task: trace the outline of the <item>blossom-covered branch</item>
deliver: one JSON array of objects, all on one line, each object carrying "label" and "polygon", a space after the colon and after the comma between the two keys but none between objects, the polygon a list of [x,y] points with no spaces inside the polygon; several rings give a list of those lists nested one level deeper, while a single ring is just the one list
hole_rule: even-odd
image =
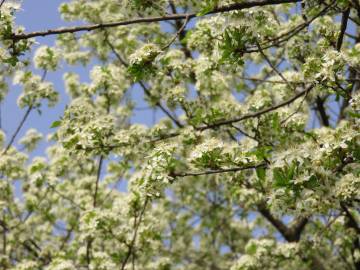
[{"label": "blossom-covered branch", "polygon": [[34,32],[25,34],[14,34],[10,37],[15,41],[41,36],[43,37],[45,36],[61,34],[68,33],[73,33],[83,31],[90,31],[107,28],[142,23],[146,23],[166,21],[179,20],[185,19],[189,20],[196,17],[199,17],[210,14],[214,14],[228,12],[236,10],[240,10],[255,7],[280,4],[301,2],[301,0],[254,0],[256,1],[243,2],[217,8],[208,12],[203,15],[199,15],[196,13],[180,14],[176,14],[158,17],[145,18],[141,18],[124,21],[117,22],[103,23],[90,25],[65,28],[54,29],[43,31]]}]

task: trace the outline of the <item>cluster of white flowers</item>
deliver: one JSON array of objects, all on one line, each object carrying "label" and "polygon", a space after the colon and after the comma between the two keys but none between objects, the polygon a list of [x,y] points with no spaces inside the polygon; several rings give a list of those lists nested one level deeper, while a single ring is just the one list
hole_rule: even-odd
[{"label": "cluster of white flowers", "polygon": [[214,16],[209,18],[199,20],[196,24],[196,27],[189,37],[187,39],[187,44],[190,48],[194,48],[206,54],[209,53],[216,43],[217,43],[215,38],[219,36],[223,33],[224,26],[226,19],[222,16]]},{"label": "cluster of white flowers", "polygon": [[42,100],[47,100],[49,107],[53,106],[57,103],[59,98],[59,94],[55,90],[52,83],[42,81],[41,77],[37,75],[34,75],[30,72],[24,72],[20,71],[15,74],[13,81],[14,84],[19,84],[23,86],[23,90],[17,101],[19,107],[23,108],[27,106],[36,107],[40,106]]},{"label": "cluster of white flowers", "polygon": [[19,143],[23,145],[29,152],[33,151],[37,146],[40,140],[42,140],[43,136],[42,134],[35,129],[31,128],[26,133],[24,137],[19,140]]},{"label": "cluster of white flowers", "polygon": [[130,65],[137,65],[141,66],[152,62],[161,52],[161,51],[157,45],[149,43],[144,45],[133,53],[133,54],[129,56]]},{"label": "cluster of white flowers", "polygon": [[36,51],[34,55],[34,63],[36,68],[39,68],[45,70],[50,70],[54,71],[57,68],[60,57],[59,51],[57,49],[51,48],[47,46],[40,46]]},{"label": "cluster of white flowers", "polygon": [[219,162],[221,161],[221,154],[223,150],[224,146],[224,143],[220,140],[215,138],[211,138],[209,139],[205,139],[205,141],[200,144],[199,144],[194,148],[189,157],[189,161],[200,167],[204,166],[206,167],[212,164],[214,165]]},{"label": "cluster of white flowers", "polygon": [[[68,33],[70,34],[64,34],[57,37],[56,44],[56,48],[67,63],[72,65],[80,63],[84,65],[88,63],[90,59],[91,54],[89,50],[84,50],[80,45],[80,43],[74,35],[75,34]],[[81,8],[83,8],[83,4],[80,4]]]},{"label": "cluster of white flowers", "polygon": [[19,263],[14,269],[15,270],[35,270],[39,269],[39,265],[38,262],[29,260],[25,260],[25,261]]},{"label": "cluster of white flowers", "polygon": [[112,229],[117,228],[115,235],[116,234],[121,234],[120,226],[122,221],[121,220],[118,213],[112,211],[108,211],[97,209],[92,209],[94,210],[89,210],[83,213],[82,217],[80,219],[80,225],[81,237],[85,240],[89,238],[89,237],[93,237],[105,235]]},{"label": "cluster of white flowers", "polygon": [[63,76],[66,92],[73,98],[75,98],[81,95],[82,93],[81,85],[79,81],[80,78],[78,74],[72,73],[65,73]]},{"label": "cluster of white flowers", "polygon": [[44,269],[47,270],[76,270],[76,267],[71,260],[67,260],[67,259],[56,258],[55,260],[51,261],[51,263]]},{"label": "cluster of white flowers", "polygon": [[358,197],[360,188],[360,177],[353,174],[345,174],[340,180],[337,184],[336,187],[336,192],[335,192],[337,197],[343,199],[341,200],[347,201],[352,199]]},{"label": "cluster of white flowers", "polygon": [[298,244],[294,243],[277,243],[272,239],[251,239],[247,244],[245,248],[246,254],[242,255],[235,265],[232,266],[231,270],[251,270],[264,269],[265,266],[267,270],[268,269],[280,269],[281,262],[285,260],[297,260],[296,256],[298,252]]},{"label": "cluster of white flowers", "polygon": [[360,94],[358,93],[354,93],[354,94],[351,99],[350,102],[351,107],[355,112],[356,113],[360,113]]},{"label": "cluster of white flowers", "polygon": [[[54,106],[59,96],[45,76],[47,71],[58,71],[62,63],[75,66],[74,72],[65,73],[63,79],[69,100],[63,113],[51,126],[54,133],[47,136],[51,142],[44,154],[39,144],[44,136],[35,129],[23,130],[29,123],[20,123],[22,138],[16,133],[7,134],[7,123],[0,132],[0,247],[0,268],[20,270],[30,269],[63,270],[158,269],[213,269],[251,270],[308,269],[312,263],[322,263],[324,269],[343,269],[360,258],[360,252],[354,250],[357,237],[352,220],[358,221],[360,125],[360,94],[356,92],[360,57],[360,45],[353,41],[354,30],[350,22],[343,37],[341,49],[337,50],[341,25],[338,16],[345,10],[356,11],[349,1],[335,1],[329,8],[323,0],[304,1],[300,12],[294,12],[295,3],[272,5],[274,1],[196,0],[91,0],[73,0],[60,6],[62,19],[90,24],[105,23],[90,31],[62,30],[53,47],[41,44],[32,52],[34,39],[15,35],[26,30],[16,25],[17,1],[0,1],[0,61],[0,101],[6,102],[10,79],[22,89],[18,102],[20,108],[41,109],[43,101]],[[141,121],[150,124],[137,106],[158,110],[150,127],[137,123]],[[89,72],[89,80],[84,81],[78,71],[79,63]],[[166,15],[166,22],[138,23],[149,16],[163,20]],[[44,71],[43,78],[30,72],[31,65]],[[181,28],[185,14],[197,14]],[[108,22],[128,22],[115,27],[109,27]],[[314,86],[305,95],[296,96],[310,85]],[[309,248],[309,239],[315,239],[317,245]],[[244,5],[251,8],[228,11]],[[297,242],[286,241],[289,235],[293,236]],[[324,120],[324,112],[330,123],[328,127]],[[331,111],[337,102],[340,110]]]},{"label": "cluster of white flowers", "polygon": [[147,164],[145,167],[139,183],[140,188],[149,196],[160,196],[164,188],[174,179],[171,175],[172,170],[174,166],[174,156],[175,146],[173,145],[163,144],[153,149],[151,153],[147,158],[148,159]]},{"label": "cluster of white flowers", "polygon": [[12,149],[8,150],[6,154],[1,157],[0,162],[0,172],[9,179],[18,179],[24,176],[25,171],[24,173],[25,162],[27,161],[28,157],[28,156],[21,152],[19,152],[12,148]]},{"label": "cluster of white flowers", "polygon": [[91,83],[89,87],[90,93],[95,94],[96,91],[101,90],[107,95],[111,98],[111,102],[119,101],[122,97],[125,91],[129,86],[129,84],[125,77],[125,70],[118,66],[111,64],[107,66],[94,66],[90,73]]}]

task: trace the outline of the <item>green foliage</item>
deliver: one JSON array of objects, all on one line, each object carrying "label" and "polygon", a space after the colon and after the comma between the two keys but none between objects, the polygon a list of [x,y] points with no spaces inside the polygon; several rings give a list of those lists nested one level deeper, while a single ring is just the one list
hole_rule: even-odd
[{"label": "green foliage", "polygon": [[246,26],[235,27],[226,28],[223,35],[223,39],[221,43],[220,48],[222,51],[222,61],[228,61],[233,64],[243,65],[244,61],[243,57],[248,45],[252,45],[255,41],[255,37],[253,35]]}]

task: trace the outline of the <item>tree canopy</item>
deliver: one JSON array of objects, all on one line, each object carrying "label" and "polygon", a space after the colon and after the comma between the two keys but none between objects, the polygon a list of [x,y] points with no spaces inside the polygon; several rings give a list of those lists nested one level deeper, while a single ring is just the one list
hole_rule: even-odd
[{"label": "tree canopy", "polygon": [[[27,32],[25,26],[17,25],[15,19],[21,8],[20,1],[0,0],[0,101],[5,102],[14,83],[22,88],[17,104],[23,111],[23,118],[13,120],[18,127],[10,133],[0,129],[0,269],[24,270],[73,270],[77,269],[106,270],[170,270],[227,270],[289,269],[300,270],[360,269],[360,2],[356,0],[104,0],[70,0],[60,5],[59,12],[67,27]],[[60,95],[66,95],[69,101],[58,120],[52,123],[50,135],[33,128],[25,129],[29,116],[57,105]],[[64,72],[62,67],[81,65],[89,72],[90,81],[83,81],[76,72]],[[152,123],[140,123],[134,117],[141,110],[159,112]],[[64,85],[54,84],[48,76],[52,72],[63,72]],[[40,141],[46,141],[47,150],[34,155]],[[42,44],[46,36],[56,36],[53,46]],[[38,17],[42,11],[40,1],[32,1],[40,7]],[[4,111],[2,117],[13,117]]]}]

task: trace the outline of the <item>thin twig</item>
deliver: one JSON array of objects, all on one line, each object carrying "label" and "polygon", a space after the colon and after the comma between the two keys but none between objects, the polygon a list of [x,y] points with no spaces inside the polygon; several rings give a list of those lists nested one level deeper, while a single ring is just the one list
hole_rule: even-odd
[{"label": "thin twig", "polygon": [[26,111],[23,117],[11,138],[6,147],[2,153],[1,155],[5,155],[8,151],[14,142],[14,141],[24,124],[33,108],[31,104]]},{"label": "thin twig", "polygon": [[295,91],[295,89],[287,80],[283,75],[277,68],[270,60],[264,52],[260,45],[258,41],[256,41],[256,45],[260,53],[273,70],[278,74],[281,78],[289,87],[291,89]]},{"label": "thin twig", "polygon": [[46,184],[56,193],[62,198],[72,203],[73,205],[82,210],[85,211],[85,208],[84,208],[77,203],[72,199],[69,197],[68,197],[57,190],[55,186],[49,183]]},{"label": "thin twig", "polygon": [[[26,121],[29,115],[33,108],[33,107],[32,103],[28,108],[20,122],[13,135],[12,135],[10,140],[3,152],[2,152],[0,156],[5,155],[8,151],[14,142],[15,139]],[[44,81],[47,74],[47,70],[44,70],[41,78],[41,82],[43,82]]]},{"label": "thin twig", "polygon": [[256,141],[259,141],[256,137],[249,134],[240,128],[232,124],[231,126],[243,135],[247,137]]},{"label": "thin twig", "polygon": [[185,28],[188,22],[189,22],[189,18],[188,15],[185,19],[184,23],[183,24],[176,33],[170,41],[163,47],[162,46],[162,51],[164,51],[170,47],[180,34]]},{"label": "thin twig", "polygon": [[129,259],[132,254],[135,247],[135,243],[137,238],[138,230],[142,221],[147,205],[149,201],[149,197],[146,197],[144,204],[139,216],[137,224],[135,226],[133,237],[131,242],[128,248],[128,251],[124,260],[122,263],[121,270],[124,270]]},{"label": "thin twig", "polygon": [[93,198],[93,207],[96,208],[97,204],[97,196],[98,192],[99,184],[101,173],[103,161],[104,157],[101,155],[99,159],[98,167],[97,172],[95,187],[95,190]]},{"label": "thin twig", "polygon": [[[331,7],[336,3],[336,0],[333,1],[333,2],[328,5],[322,10],[308,21],[305,22],[295,27],[287,32],[268,41],[263,44],[261,44],[262,48],[263,49],[267,49],[272,47],[281,45],[282,43],[287,41],[289,40],[297,34],[307,27],[316,19],[325,14],[326,14],[327,10]],[[246,53],[259,52],[258,51],[257,47],[256,49],[252,48],[254,49],[248,49],[245,51]]]},{"label": "thin twig", "polygon": [[285,119],[281,122],[281,126],[282,125],[287,122],[290,118],[299,112],[304,102],[305,101],[308,94],[308,93],[309,92],[305,93],[304,97],[301,101],[299,105],[296,110]]},{"label": "thin twig", "polygon": [[[282,80],[260,79],[262,78],[248,77],[240,76],[237,78],[244,80],[259,82],[269,83],[276,84],[286,84],[286,82]],[[301,85],[304,84],[309,84],[312,82],[310,81],[300,80],[294,81],[286,80],[291,84],[297,84]],[[350,79],[340,79],[337,81],[342,82],[360,82],[360,79],[352,79],[348,78]]]},{"label": "thin twig", "polygon": [[[183,126],[178,119],[171,114],[161,103],[160,101],[156,101],[155,105],[160,108],[162,112],[168,116],[174,123],[175,125],[179,127],[183,127]],[[109,40],[107,33],[105,35],[105,41],[108,45],[115,56],[119,61],[122,64],[126,67],[130,66],[129,65],[122,57],[117,51],[110,41]],[[152,96],[151,92],[150,91],[146,86],[144,82],[140,81],[139,80],[139,84],[143,90],[146,95],[151,98]]]},{"label": "thin twig", "polygon": [[0,10],[1,8],[5,2],[7,0],[2,0],[0,4]]},{"label": "thin twig", "polygon": [[304,90],[298,93],[289,99],[285,101],[271,107],[267,108],[264,109],[257,112],[247,114],[240,117],[227,120],[219,121],[213,124],[210,124],[206,126],[196,128],[196,130],[202,131],[234,123],[253,118],[258,117],[269,112],[276,110],[279,108],[286,106],[290,104],[296,100],[312,90],[314,86],[315,85],[311,85]]}]

